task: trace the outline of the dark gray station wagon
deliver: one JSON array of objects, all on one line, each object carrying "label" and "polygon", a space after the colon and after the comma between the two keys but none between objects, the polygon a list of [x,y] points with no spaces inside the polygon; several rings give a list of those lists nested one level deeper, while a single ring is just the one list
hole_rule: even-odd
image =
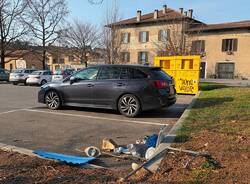
[{"label": "dark gray station wagon", "polygon": [[129,117],[135,117],[142,111],[161,108],[175,104],[176,100],[176,93],[173,79],[158,67],[127,65],[100,65],[86,68],[81,70],[58,83],[51,83],[43,85],[38,95],[38,102],[46,104],[48,108],[55,110],[63,106],[75,106],[97,108],[116,109],[122,114]]}]

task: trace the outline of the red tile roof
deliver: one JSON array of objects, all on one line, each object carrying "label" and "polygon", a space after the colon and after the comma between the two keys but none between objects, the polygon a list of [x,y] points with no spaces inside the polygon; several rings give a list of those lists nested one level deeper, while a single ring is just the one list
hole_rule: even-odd
[{"label": "red tile roof", "polygon": [[189,30],[190,32],[195,31],[208,31],[225,30],[233,29],[246,28],[250,28],[250,20],[244,20],[246,21],[232,22],[217,24],[211,24],[200,26],[194,28],[190,28]]},{"label": "red tile roof", "polygon": [[[138,19],[135,17],[128,19],[123,20],[110,25],[116,25],[123,26],[135,24],[149,23],[154,22],[165,21],[179,19],[183,18],[190,19],[192,19],[184,15],[179,12],[172,9],[168,8],[165,15],[163,12],[163,10],[159,10],[158,13],[158,18],[156,19],[154,19],[154,11],[153,13],[149,13],[147,14],[141,15],[141,20],[139,21],[135,20]],[[201,22],[200,21],[193,19],[192,20],[199,22]],[[108,26],[110,26],[109,24]]]}]

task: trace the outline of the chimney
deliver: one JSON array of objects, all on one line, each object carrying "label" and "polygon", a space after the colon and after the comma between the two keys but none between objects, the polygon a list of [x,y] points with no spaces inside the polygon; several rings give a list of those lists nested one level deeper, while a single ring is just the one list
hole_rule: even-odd
[{"label": "chimney", "polygon": [[137,20],[136,18],[137,22],[139,22],[141,21],[141,10],[138,10],[137,13]]},{"label": "chimney", "polygon": [[167,5],[163,5],[163,14],[166,14],[167,12]]},{"label": "chimney", "polygon": [[187,10],[186,12],[185,10],[184,15],[187,16],[188,14]]},{"label": "chimney", "polygon": [[182,15],[184,10],[183,8],[179,8],[179,11]]},{"label": "chimney", "polygon": [[154,13],[154,19],[157,19],[158,17],[158,10],[155,10]]},{"label": "chimney", "polygon": [[188,17],[193,18],[193,9],[189,9],[188,12]]}]

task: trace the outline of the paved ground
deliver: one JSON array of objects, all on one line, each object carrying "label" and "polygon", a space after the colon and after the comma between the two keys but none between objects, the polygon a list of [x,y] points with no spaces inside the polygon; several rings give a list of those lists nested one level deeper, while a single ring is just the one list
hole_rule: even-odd
[{"label": "paved ground", "polygon": [[57,111],[48,110],[43,104],[37,104],[37,95],[38,87],[15,86],[1,83],[0,86],[0,142],[30,149],[40,149],[48,151],[55,151],[65,153],[77,154],[76,149],[83,148],[93,145],[100,147],[102,139],[106,137],[114,139],[118,144],[125,144],[134,143],[136,139],[158,132],[160,127],[165,123],[168,127],[168,131],[173,126],[192,99],[193,96],[178,96],[177,104],[171,107],[156,111],[145,112],[137,118],[127,118],[113,111],[107,110],[101,110],[81,108],[67,108]]}]

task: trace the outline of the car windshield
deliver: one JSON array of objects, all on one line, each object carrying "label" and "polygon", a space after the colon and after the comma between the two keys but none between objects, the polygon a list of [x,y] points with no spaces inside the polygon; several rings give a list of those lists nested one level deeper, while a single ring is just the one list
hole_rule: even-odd
[{"label": "car windshield", "polygon": [[12,73],[22,73],[24,71],[22,70],[13,70]]},{"label": "car windshield", "polygon": [[34,71],[36,72],[32,72],[31,75],[41,75],[43,73],[40,71]]}]

